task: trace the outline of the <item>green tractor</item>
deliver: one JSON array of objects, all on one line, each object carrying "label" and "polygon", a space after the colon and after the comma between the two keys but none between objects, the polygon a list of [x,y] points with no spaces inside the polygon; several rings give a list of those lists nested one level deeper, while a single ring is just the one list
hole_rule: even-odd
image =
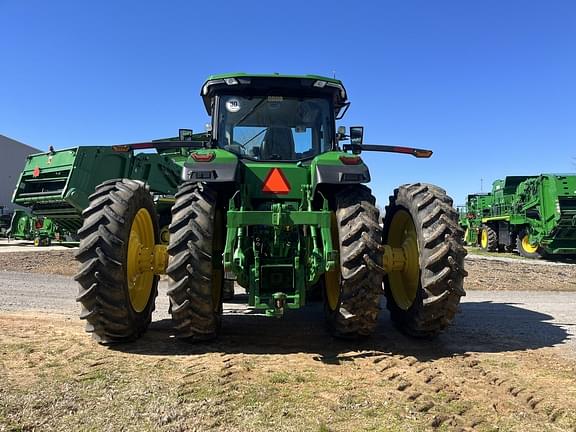
[{"label": "green tractor", "polygon": [[[351,338],[367,336],[375,332],[382,298],[385,294],[392,319],[405,333],[420,337],[433,336],[445,328],[454,319],[463,290],[465,250],[462,245],[462,233],[452,201],[440,187],[420,183],[399,186],[390,200],[382,223],[369,187],[370,173],[360,156],[361,151],[380,151],[410,154],[417,157],[429,157],[432,151],[400,147],[363,144],[363,127],[336,128],[336,120],[342,117],[350,104],[341,81],[320,76],[254,75],[240,73],[210,76],[200,92],[213,124],[201,145],[192,150],[182,169],[182,179],[171,210],[169,245],[162,245],[153,198],[144,182],[126,179],[107,181],[97,187],[83,216],[78,254],[81,269],[76,278],[80,285],[81,318],[87,320],[87,330],[101,343],[117,343],[136,339],[150,324],[160,274],[168,273],[170,306],[176,337],[191,341],[206,341],[218,336],[221,326],[225,278],[232,274],[239,285],[246,289],[249,306],[276,318],[313,300],[322,296],[329,330],[337,337]],[[185,141],[171,141],[171,147],[191,145]],[[160,141],[148,143],[150,148],[164,144]]]}]

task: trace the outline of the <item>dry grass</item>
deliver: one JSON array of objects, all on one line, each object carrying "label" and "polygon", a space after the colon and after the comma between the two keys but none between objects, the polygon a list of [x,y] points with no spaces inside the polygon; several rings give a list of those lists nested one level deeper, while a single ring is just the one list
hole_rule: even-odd
[{"label": "dry grass", "polygon": [[548,350],[529,352],[463,355],[426,359],[375,350],[342,350],[333,356],[293,349],[285,353],[266,353],[266,346],[259,346],[251,338],[249,349],[231,340],[202,347],[182,344],[170,339],[162,329],[156,329],[142,341],[124,347],[124,351],[108,349],[95,344],[85,335],[78,321],[49,315],[2,314],[0,320],[0,431],[60,430],[189,431],[223,431],[425,431],[429,430],[532,431],[576,430],[576,364]]}]

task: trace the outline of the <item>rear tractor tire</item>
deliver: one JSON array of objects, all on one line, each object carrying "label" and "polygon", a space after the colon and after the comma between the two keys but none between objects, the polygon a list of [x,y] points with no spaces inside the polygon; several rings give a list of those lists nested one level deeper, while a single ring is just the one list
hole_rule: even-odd
[{"label": "rear tractor tire", "polygon": [[224,271],[222,258],[225,238],[225,223],[223,206],[218,201],[218,195],[212,187],[205,184],[188,182],[181,185],[176,195],[176,200],[172,210],[172,222],[170,226],[170,242],[168,247],[169,261],[167,272],[171,279],[168,292],[170,300],[170,308],[175,329],[176,337],[193,342],[210,340],[217,337],[221,327],[222,299],[224,284]]},{"label": "rear tractor tire", "polygon": [[360,185],[347,187],[336,194],[334,211],[332,219],[332,232],[333,248],[339,251],[339,260],[334,271],[325,273],[323,282],[327,325],[334,336],[344,338],[357,338],[371,335],[376,327],[380,309],[379,305],[382,292],[382,276],[369,267],[369,260],[376,262],[381,261],[381,252],[372,246],[378,244],[381,234],[381,229],[378,222],[379,212],[375,205],[375,199],[368,187]]},{"label": "rear tractor tire", "polygon": [[125,179],[117,179],[107,181],[98,186],[91,196],[89,206],[83,212],[83,226],[78,232],[80,243],[75,259],[81,263],[81,269],[75,277],[80,286],[77,300],[82,306],[80,318],[86,320],[86,331],[92,333],[94,339],[103,344],[126,342],[136,339],[148,328],[155,305],[158,278],[147,264],[145,271],[140,263],[147,252],[153,251],[159,240],[158,226],[152,196],[143,182]]},{"label": "rear tractor tire", "polygon": [[463,232],[458,223],[458,215],[452,205],[452,200],[441,188],[431,185],[418,183],[400,186],[390,198],[390,202],[386,209],[383,228],[383,244],[403,249],[406,261],[402,270],[388,272],[384,278],[385,294],[392,321],[404,333],[417,337],[431,337],[443,330],[452,322],[457,311],[461,297],[465,295],[463,280],[467,274],[464,268],[464,258],[467,252],[463,246]]},{"label": "rear tractor tire", "polygon": [[518,235],[516,239],[516,243],[519,254],[523,257],[533,259],[537,259],[542,258],[543,254],[541,249],[538,245],[534,245],[530,244],[529,239],[529,232],[526,230],[522,230]]},{"label": "rear tractor tire", "polygon": [[479,238],[480,242],[480,246],[483,250],[493,252],[498,250],[498,240],[496,232],[490,226],[486,225],[482,225]]}]

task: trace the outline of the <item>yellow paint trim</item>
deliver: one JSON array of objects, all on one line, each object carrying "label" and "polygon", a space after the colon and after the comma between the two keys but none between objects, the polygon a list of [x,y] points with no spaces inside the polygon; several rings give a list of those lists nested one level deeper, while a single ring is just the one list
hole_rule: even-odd
[{"label": "yellow paint trim", "polygon": [[485,223],[491,221],[502,221],[500,220],[508,221],[510,220],[510,216],[496,216],[498,217],[494,217],[482,218],[482,223]]}]

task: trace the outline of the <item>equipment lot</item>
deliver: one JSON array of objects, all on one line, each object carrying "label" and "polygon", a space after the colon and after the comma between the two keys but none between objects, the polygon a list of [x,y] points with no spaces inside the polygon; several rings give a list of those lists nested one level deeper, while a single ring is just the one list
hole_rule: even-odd
[{"label": "equipment lot", "polygon": [[76,272],[72,249],[53,251],[29,247],[23,252],[0,253],[0,380],[0,430],[217,430],[393,430],[515,430],[519,431],[576,430],[576,313],[576,266],[509,259],[489,259],[471,255],[466,260],[468,292],[454,325],[434,341],[419,341],[402,336],[392,326],[384,308],[376,336],[360,343],[331,340],[324,328],[321,304],[315,304],[277,320],[257,316],[238,303],[225,304],[223,336],[213,344],[191,345],[172,339],[165,282],[161,283],[152,329],[138,342],[110,349],[97,345],[84,333],[74,298],[78,287],[68,275]]}]

